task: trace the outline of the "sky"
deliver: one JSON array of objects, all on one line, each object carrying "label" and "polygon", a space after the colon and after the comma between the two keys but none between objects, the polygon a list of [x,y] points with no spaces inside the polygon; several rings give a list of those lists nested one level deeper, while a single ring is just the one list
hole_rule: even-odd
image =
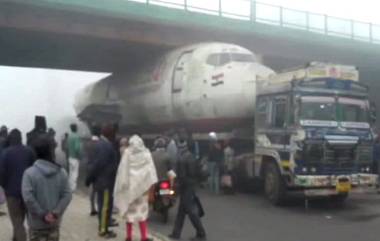
[{"label": "sky", "polygon": [[[5,124],[12,128],[16,127],[25,133],[31,129],[33,125],[34,116],[38,114],[48,116],[48,126],[56,129],[59,137],[67,130],[69,122],[76,121],[74,109],[73,110],[74,97],[77,92],[86,85],[92,82],[99,80],[107,75],[107,73],[95,73],[72,71],[54,70],[23,68],[0,66],[0,101],[2,108],[0,112],[0,125]],[[380,7],[380,2],[373,0],[363,0],[359,1],[353,0],[260,0],[260,2],[273,4],[295,9],[325,14],[333,16],[352,19],[380,24],[380,15],[378,11]],[[234,12],[243,13],[247,12],[247,0],[223,0],[223,8],[230,9]],[[218,6],[218,0],[187,0],[189,4],[205,7],[212,9]],[[185,0],[165,0],[180,3]]]},{"label": "sky", "polygon": [[[380,2],[373,0],[296,0],[256,0],[256,2],[261,3],[271,4],[288,8],[317,13],[325,14],[336,17],[352,19],[360,21],[375,23],[380,24],[380,15],[377,13],[380,6]],[[222,2],[223,10],[231,10],[235,13],[242,13],[244,14],[249,11],[249,0],[221,0]],[[219,4],[219,0],[186,0],[189,5],[216,10]],[[182,4],[185,0],[163,0],[167,2]],[[146,2],[146,0],[133,0],[131,1]],[[160,1],[158,0],[148,0],[153,3]]]},{"label": "sky", "polygon": [[258,2],[268,3],[276,5],[280,5],[285,7],[290,8],[312,12],[326,14],[332,16],[351,19],[367,22],[376,23],[380,24],[380,16],[379,12],[380,2],[375,0],[310,0],[259,0]]}]

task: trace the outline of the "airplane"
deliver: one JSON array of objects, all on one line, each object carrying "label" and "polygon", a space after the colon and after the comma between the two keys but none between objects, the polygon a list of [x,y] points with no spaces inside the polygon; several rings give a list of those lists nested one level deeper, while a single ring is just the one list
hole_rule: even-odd
[{"label": "airplane", "polygon": [[275,74],[273,70],[260,63],[254,53],[238,45],[214,42],[216,43],[203,43],[182,47],[168,52],[158,59],[150,60],[138,68],[131,70],[126,73],[116,73],[86,87],[77,95],[74,107],[79,118],[88,124],[95,122],[117,122],[121,130],[142,133],[158,133],[175,128],[185,128],[193,133],[225,132],[244,125],[253,125],[256,89],[256,80],[265,78]]}]

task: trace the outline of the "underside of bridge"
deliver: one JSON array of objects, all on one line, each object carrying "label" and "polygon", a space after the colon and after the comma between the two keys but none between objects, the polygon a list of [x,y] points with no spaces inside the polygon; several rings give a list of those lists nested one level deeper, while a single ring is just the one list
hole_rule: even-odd
[{"label": "underside of bridge", "polygon": [[[335,61],[342,63],[353,64],[366,69],[377,69],[377,64],[380,60],[380,45],[371,44],[342,38],[258,23],[253,24],[238,20],[228,19],[197,13],[193,13],[125,1],[118,1],[123,3],[126,10],[118,14],[106,10],[86,9],[74,6],[70,8],[64,5],[54,4],[32,4],[36,2],[60,2],[58,1],[28,1],[15,0],[0,2],[0,47],[1,51],[0,64],[4,65],[111,72],[132,68],[148,58],[153,58],[172,48],[198,42],[217,41],[235,43],[246,47],[257,53],[261,54],[265,63],[276,69],[281,69],[314,60]],[[170,21],[170,18],[179,20],[176,22]],[[115,1],[109,0],[110,5]]]},{"label": "underside of bridge", "polygon": [[[169,9],[157,6],[148,6],[138,3],[124,2],[123,14],[104,10],[85,9],[49,4],[33,4],[33,2],[50,2],[48,1],[30,1],[14,0],[0,2],[0,65],[108,72],[119,72],[134,69],[148,59],[156,58],[171,49],[188,44],[202,42],[216,41],[233,43],[241,45],[263,56],[264,63],[276,70],[298,66],[314,60],[335,62],[354,65],[358,66],[363,80],[372,87],[379,86],[377,78],[380,73],[378,66],[380,62],[380,45],[372,44],[348,39],[258,23],[245,23],[239,20],[228,19],[197,13],[192,13]],[[380,103],[380,97],[374,94],[375,101]],[[177,18],[177,22],[169,21]],[[109,0],[110,4],[116,0]]]}]

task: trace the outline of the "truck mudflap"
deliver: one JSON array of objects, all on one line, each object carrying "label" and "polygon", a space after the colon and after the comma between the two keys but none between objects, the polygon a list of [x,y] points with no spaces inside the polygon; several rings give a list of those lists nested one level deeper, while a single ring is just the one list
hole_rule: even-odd
[{"label": "truck mudflap", "polygon": [[378,183],[378,175],[372,174],[354,174],[350,175],[337,175],[339,176],[319,175],[315,176],[309,175],[297,175],[294,180],[295,187],[301,187],[304,191],[305,196],[326,196],[349,193],[367,193],[374,192]]}]

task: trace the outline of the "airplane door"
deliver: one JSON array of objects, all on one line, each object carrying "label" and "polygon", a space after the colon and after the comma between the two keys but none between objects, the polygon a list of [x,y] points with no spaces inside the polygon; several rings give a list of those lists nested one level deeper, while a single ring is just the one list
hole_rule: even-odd
[{"label": "airplane door", "polygon": [[192,51],[186,51],[181,54],[175,66],[173,71],[172,86],[172,99],[173,113],[176,119],[180,119],[185,117],[184,108],[183,104],[185,101],[185,89],[187,84],[186,82],[188,70],[188,64],[192,55]]}]

